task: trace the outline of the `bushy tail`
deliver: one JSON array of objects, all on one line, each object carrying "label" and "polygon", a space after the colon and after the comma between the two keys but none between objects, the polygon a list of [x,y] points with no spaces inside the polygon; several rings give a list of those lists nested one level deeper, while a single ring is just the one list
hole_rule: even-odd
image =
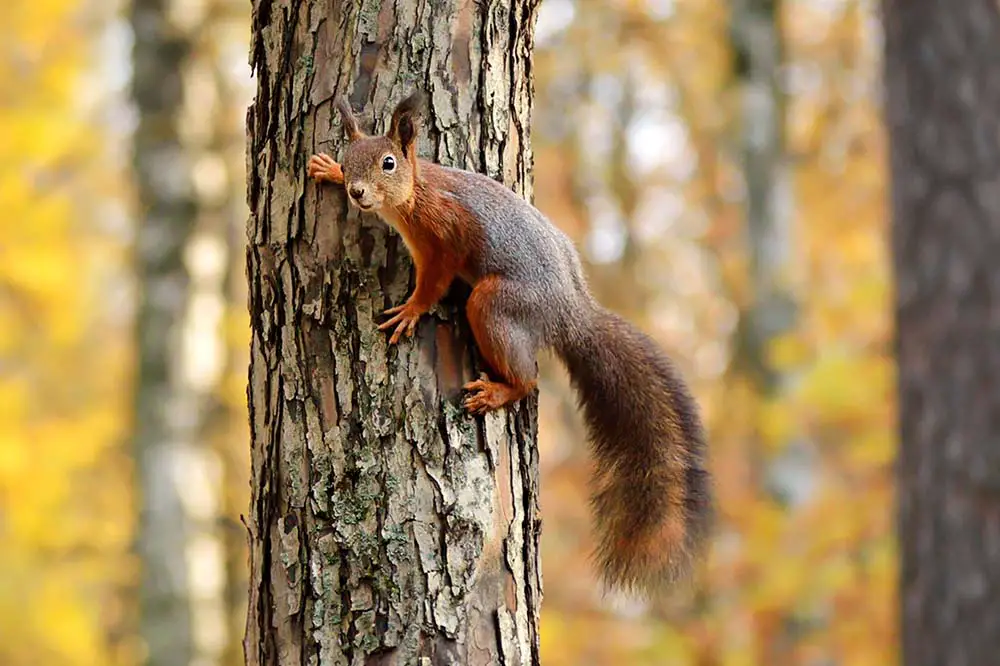
[{"label": "bushy tail", "polygon": [[591,321],[575,330],[559,350],[578,394],[590,435],[596,466],[592,501],[599,546],[596,554],[606,583],[614,587],[648,593],[682,576],[705,538],[711,518],[710,480],[705,467],[705,436],[694,399],[666,354],[647,336],[616,315],[599,307]]}]

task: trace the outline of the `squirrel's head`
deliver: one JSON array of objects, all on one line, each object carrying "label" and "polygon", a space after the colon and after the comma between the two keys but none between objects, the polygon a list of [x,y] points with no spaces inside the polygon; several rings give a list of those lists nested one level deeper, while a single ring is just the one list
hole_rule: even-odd
[{"label": "squirrel's head", "polygon": [[423,96],[419,91],[413,93],[398,104],[393,113],[388,133],[384,136],[367,136],[359,128],[348,101],[341,97],[337,103],[349,143],[341,161],[344,175],[344,185],[350,201],[363,211],[374,211],[401,206],[411,199],[417,174],[416,143],[419,115],[423,102]]}]

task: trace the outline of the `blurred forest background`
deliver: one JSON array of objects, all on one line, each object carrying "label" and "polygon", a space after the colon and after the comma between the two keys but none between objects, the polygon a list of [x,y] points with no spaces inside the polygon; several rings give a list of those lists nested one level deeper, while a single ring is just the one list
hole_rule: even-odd
[{"label": "blurred forest background", "polygon": [[[897,662],[893,464],[895,449],[885,135],[880,120],[880,32],[875,3],[867,0],[544,0],[537,21],[534,131],[536,204],[579,243],[598,298],[661,339],[691,379],[708,418],[720,521],[698,584],[653,608],[602,596],[589,560],[586,447],[567,380],[552,359],[543,359],[540,437],[544,523],[542,651],[546,666],[616,664],[886,666]],[[0,348],[0,660],[3,666],[95,666],[136,664],[144,655],[143,624],[194,646],[197,666],[240,665],[247,541],[239,518],[248,505],[249,451],[245,398],[248,334],[245,286],[244,117],[253,89],[247,62],[249,5],[240,0],[14,0],[0,4]],[[141,572],[156,571],[185,587],[188,636],[162,613],[138,619]],[[158,20],[171,23],[171,42],[133,46]],[[172,498],[162,479],[183,478],[183,493]],[[152,404],[169,416],[162,424],[141,417]],[[168,345],[172,368],[155,361],[156,345]],[[180,332],[175,347],[161,333],[172,326]],[[132,71],[144,73],[133,95]],[[189,224],[164,224],[179,213]]]}]

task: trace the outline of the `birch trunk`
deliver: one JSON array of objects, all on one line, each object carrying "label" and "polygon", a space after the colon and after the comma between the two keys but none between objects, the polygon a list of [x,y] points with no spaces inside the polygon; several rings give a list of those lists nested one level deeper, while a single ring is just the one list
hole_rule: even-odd
[{"label": "birch trunk", "polygon": [[135,381],[133,441],[137,491],[141,507],[135,546],[142,572],[139,590],[139,629],[145,646],[144,663],[154,666],[211,666],[213,637],[198,629],[212,629],[206,617],[205,583],[219,562],[212,549],[217,509],[212,459],[202,440],[205,365],[198,351],[205,336],[212,337],[211,323],[197,313],[198,296],[205,282],[190,254],[196,235],[199,207],[191,173],[192,151],[184,136],[185,76],[191,61],[193,23],[177,22],[170,0],[133,0],[130,19],[134,34],[132,95],[138,115],[133,151],[139,215],[135,248],[138,300],[136,319],[137,371]]},{"label": "birch trunk", "polygon": [[479,170],[530,196],[531,51],[535,1],[350,2],[254,0],[251,60],[257,74],[257,97],[248,114],[248,269],[252,333],[249,399],[252,440],[251,577],[245,652],[249,666],[285,664],[537,664],[540,595],[536,406],[533,397],[507,412],[473,420],[460,409],[460,386],[482,370],[455,294],[422,321],[414,338],[393,348],[376,328],[382,310],[403,301],[411,288],[412,268],[401,239],[375,218],[348,211],[342,191],[306,182],[306,162],[311,152],[339,153],[344,145],[332,98],[347,93],[368,130],[383,131],[394,103],[416,86],[429,94],[421,154],[446,164]]}]

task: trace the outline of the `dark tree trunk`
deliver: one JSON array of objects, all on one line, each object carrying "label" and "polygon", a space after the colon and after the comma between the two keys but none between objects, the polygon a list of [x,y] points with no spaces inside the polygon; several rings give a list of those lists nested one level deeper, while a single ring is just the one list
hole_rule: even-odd
[{"label": "dark tree trunk", "polygon": [[534,399],[484,420],[468,418],[459,408],[460,386],[482,368],[454,300],[423,319],[413,340],[392,348],[376,327],[381,311],[404,300],[411,285],[411,265],[400,237],[374,218],[347,211],[342,190],[306,182],[306,161],[312,152],[339,154],[344,144],[332,99],[346,93],[369,128],[384,131],[392,105],[415,86],[429,92],[422,153],[440,162],[480,170],[529,195],[532,30],[536,1],[473,2],[254,0],[251,57],[259,87],[248,117],[248,270],[252,332],[249,402],[252,437],[251,580],[245,652],[249,666],[285,664],[529,664],[538,662],[537,622],[541,588],[538,558],[536,411]]},{"label": "dark tree trunk", "polygon": [[899,477],[903,659],[906,666],[992,666],[1000,657],[1000,269],[1000,11],[995,0],[885,0],[887,108],[893,180],[893,247],[896,273],[901,442]]}]

